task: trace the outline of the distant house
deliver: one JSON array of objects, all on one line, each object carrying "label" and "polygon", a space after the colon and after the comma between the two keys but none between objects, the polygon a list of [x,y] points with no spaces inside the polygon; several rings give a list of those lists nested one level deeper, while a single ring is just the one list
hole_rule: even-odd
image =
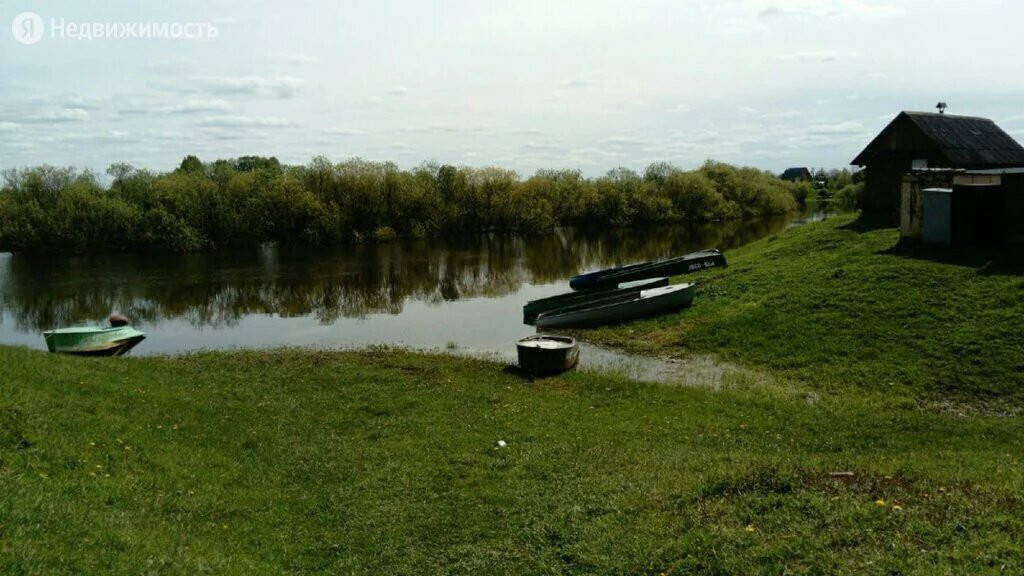
[{"label": "distant house", "polygon": [[780,177],[782,180],[795,182],[812,181],[812,175],[809,169],[805,167],[800,168],[789,168],[784,171]]},{"label": "distant house", "polygon": [[894,215],[900,210],[901,184],[904,176],[913,171],[928,169],[995,170],[1024,166],[1024,148],[991,120],[983,118],[919,112],[901,112],[850,164],[866,167],[865,188],[860,207],[866,212],[881,213]]}]

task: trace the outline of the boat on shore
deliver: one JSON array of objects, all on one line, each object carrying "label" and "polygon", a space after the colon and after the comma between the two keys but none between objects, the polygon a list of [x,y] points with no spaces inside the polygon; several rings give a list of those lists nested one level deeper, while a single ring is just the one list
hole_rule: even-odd
[{"label": "boat on shore", "polygon": [[127,320],[117,314],[110,317],[111,327],[76,327],[57,329],[43,332],[49,352],[91,356],[120,356],[125,354],[144,339],[146,334],[128,325]]},{"label": "boat on shore", "polygon": [[646,262],[592,272],[573,277],[569,283],[572,290],[588,290],[613,287],[621,283],[661,277],[669,277],[727,265],[724,255],[718,249],[709,249],[688,254],[667,260]]},{"label": "boat on shore", "polygon": [[570,292],[528,302],[523,308],[523,323],[528,324],[534,324],[538,315],[559,309],[588,303],[592,304],[612,298],[620,298],[627,294],[635,296],[641,291],[647,289],[667,286],[670,280],[666,277],[619,284],[615,288],[587,290]]},{"label": "boat on shore", "polygon": [[578,361],[579,347],[575,339],[568,336],[538,334],[523,338],[517,342],[518,361],[520,368],[532,374],[549,375],[560,373],[575,367]]},{"label": "boat on shore", "polygon": [[540,314],[536,320],[537,327],[545,329],[556,328],[581,328],[598,326],[652,316],[679,309],[692,303],[696,290],[696,284],[688,283],[643,290],[636,294],[626,294],[622,296],[563,308]]}]

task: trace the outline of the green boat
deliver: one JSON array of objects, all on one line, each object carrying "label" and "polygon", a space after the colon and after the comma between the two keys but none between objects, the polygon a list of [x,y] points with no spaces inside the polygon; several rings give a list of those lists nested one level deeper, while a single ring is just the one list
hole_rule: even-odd
[{"label": "green boat", "polygon": [[691,304],[695,296],[696,284],[688,283],[649,289],[641,291],[637,294],[628,294],[595,302],[561,308],[539,315],[536,320],[537,328],[552,329],[594,327],[662,314],[673,311]]},{"label": "green boat", "polygon": [[534,324],[538,315],[569,307],[577,307],[583,304],[593,304],[613,298],[620,298],[625,295],[638,296],[642,290],[659,287],[667,286],[669,282],[669,277],[620,284],[617,288],[576,291],[536,300],[530,301],[523,307],[523,323],[528,324]]},{"label": "green boat", "polygon": [[126,353],[146,337],[144,333],[127,325],[106,328],[100,327],[77,327],[57,329],[44,332],[44,336],[49,352],[82,355],[107,356],[120,356]]}]

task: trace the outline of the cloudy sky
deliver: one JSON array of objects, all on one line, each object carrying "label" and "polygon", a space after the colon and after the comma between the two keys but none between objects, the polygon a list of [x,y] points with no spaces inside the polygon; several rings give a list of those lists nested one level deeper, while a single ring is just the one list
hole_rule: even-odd
[{"label": "cloudy sky", "polygon": [[[318,154],[337,160],[355,156],[413,166],[425,160],[477,166],[498,165],[529,174],[539,168],[578,168],[593,176],[619,165],[639,169],[661,159],[691,168],[709,158],[774,170],[789,166],[842,167],[901,109],[931,110],[939,99],[949,102],[951,113],[990,116],[1019,140],[1024,140],[1024,35],[1024,2],[1005,0],[963,2],[859,0],[681,0],[667,1],[451,0],[318,0],[281,2],[64,0],[56,1],[1,0],[0,15],[0,168],[50,163],[102,170],[114,161],[163,170],[173,168],[186,153],[208,160],[251,154],[274,155],[289,163],[305,163]],[[217,28],[216,38],[69,38],[53,28],[59,23],[199,23]],[[39,15],[46,32],[35,44],[20,43],[16,18],[26,11]]]}]

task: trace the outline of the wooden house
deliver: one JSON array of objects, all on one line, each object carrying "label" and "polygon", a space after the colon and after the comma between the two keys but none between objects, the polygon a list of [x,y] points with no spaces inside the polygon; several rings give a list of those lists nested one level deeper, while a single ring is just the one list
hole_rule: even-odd
[{"label": "wooden house", "polygon": [[793,182],[804,182],[812,180],[812,175],[809,169],[805,167],[796,167],[792,168],[788,168],[781,174],[780,179]]},{"label": "wooden house", "polygon": [[984,118],[920,112],[902,112],[850,163],[866,168],[865,189],[860,203],[864,212],[887,214],[895,217],[901,207],[901,188],[904,176],[912,172],[928,169],[977,170],[997,170],[1024,166],[1024,148],[992,121]]}]

